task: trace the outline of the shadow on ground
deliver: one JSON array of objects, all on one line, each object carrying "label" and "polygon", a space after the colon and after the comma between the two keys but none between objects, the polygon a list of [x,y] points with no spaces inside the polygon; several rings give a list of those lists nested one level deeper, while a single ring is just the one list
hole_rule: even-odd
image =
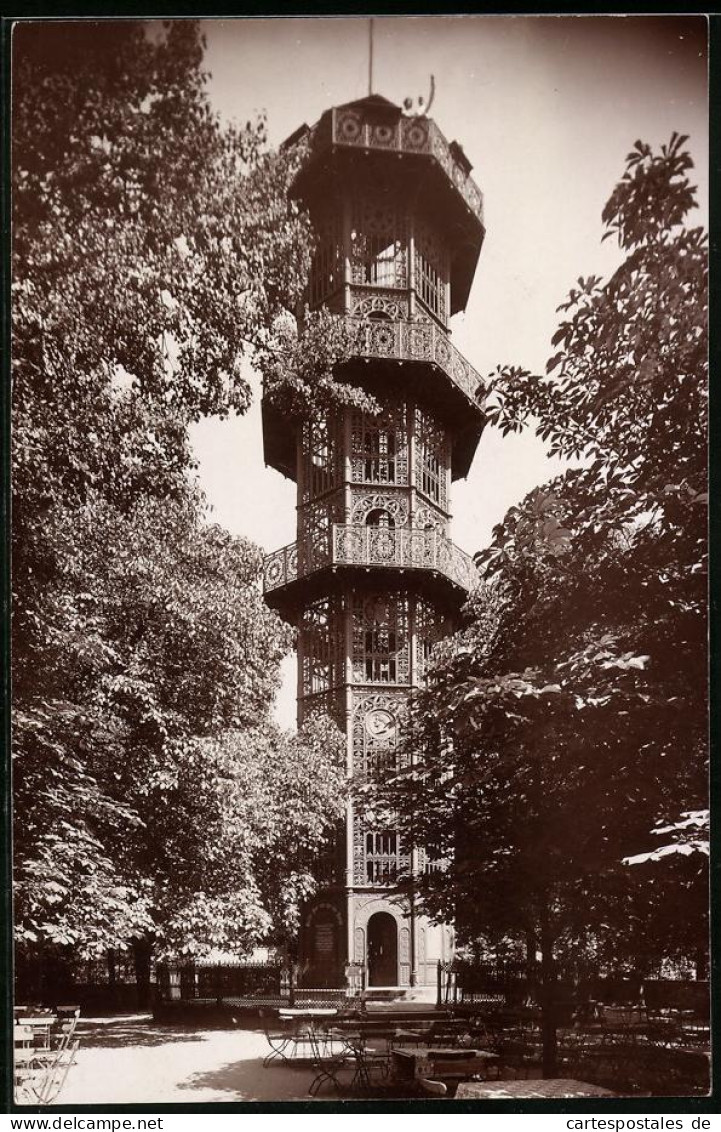
[{"label": "shadow on ground", "polygon": [[143,1047],[160,1046],[175,1042],[202,1042],[203,1038],[193,1026],[161,1026],[151,1021],[119,1021],[99,1024],[83,1023],[81,1019],[76,1032],[84,1049],[108,1048]]},{"label": "shadow on ground", "polygon": [[264,1068],[262,1057],[230,1062],[215,1070],[193,1074],[177,1086],[184,1090],[211,1090],[229,1093],[228,1100],[247,1101],[307,1102],[310,1107],[317,1102],[353,1102],[386,1099],[402,1102],[408,1099],[417,1099],[417,1094],[411,1086],[380,1087],[376,1090],[361,1092],[351,1088],[354,1074],[351,1067],[338,1074],[340,1093],[328,1081],[314,1098],[309,1097],[307,1091],[317,1072],[308,1061],[277,1063]]},{"label": "shadow on ground", "polygon": [[[263,1066],[263,1057],[236,1060],[209,1071],[195,1073],[179,1084],[177,1088],[185,1090],[200,1090],[209,1089],[233,1094],[227,1098],[248,1101],[279,1101],[288,1100],[313,1102],[306,1093],[315,1075],[313,1067],[307,1062],[299,1062],[295,1065],[290,1064]],[[339,1099],[332,1089],[320,1099]]]}]

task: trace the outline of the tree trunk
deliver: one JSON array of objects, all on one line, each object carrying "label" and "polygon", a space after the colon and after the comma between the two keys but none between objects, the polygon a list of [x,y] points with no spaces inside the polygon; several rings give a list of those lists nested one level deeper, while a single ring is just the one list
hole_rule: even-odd
[{"label": "tree trunk", "polygon": [[526,971],[527,992],[526,997],[529,1002],[538,1000],[537,960],[536,962],[537,942],[534,932],[528,931],[525,937],[526,961],[525,965]]},{"label": "tree trunk", "polygon": [[697,949],[695,957],[695,976],[697,980],[706,980],[709,976],[709,955],[708,950],[705,946]]},{"label": "tree trunk", "polygon": [[109,948],[106,953],[106,962],[108,978],[108,1002],[114,1009],[118,1004],[117,974],[116,961],[116,953],[113,948]]},{"label": "tree trunk", "polygon": [[541,954],[541,991],[540,996],[541,1008],[542,1050],[542,1071],[544,1079],[556,1077],[557,1071],[556,994],[556,969],[553,951],[554,941],[545,909],[542,914],[540,938]]},{"label": "tree trunk", "polygon": [[139,1010],[148,1010],[152,1008],[152,991],[150,974],[151,966],[152,944],[148,938],[133,940],[133,951],[137,993],[137,1005]]},{"label": "tree trunk", "polygon": [[43,1005],[53,1007],[57,1006],[61,997],[60,988],[61,981],[58,958],[56,952],[44,949],[42,953],[43,959],[42,967],[41,998]]}]

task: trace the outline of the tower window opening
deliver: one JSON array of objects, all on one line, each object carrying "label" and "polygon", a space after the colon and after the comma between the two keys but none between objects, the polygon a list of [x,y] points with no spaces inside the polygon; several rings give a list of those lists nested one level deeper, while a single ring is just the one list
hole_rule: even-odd
[{"label": "tower window opening", "polygon": [[446,285],[448,278],[447,256],[429,227],[423,223],[417,223],[415,235],[415,250],[414,261],[415,283],[417,294],[428,309],[442,322],[446,322]]},{"label": "tower window opening", "polygon": [[314,694],[326,691],[338,683],[343,677],[343,661],[339,623],[339,613],[330,598],[322,598],[306,608],[302,616],[301,626],[303,633],[303,684],[304,694]]},{"label": "tower window opening", "polygon": [[364,270],[364,283],[385,287],[396,287],[396,260],[401,250],[399,241],[388,242],[381,236],[368,236],[365,241]]},{"label": "tower window opening", "polygon": [[447,506],[447,471],[450,460],[447,441],[443,430],[435,425],[420,409],[416,409],[416,427],[417,447],[415,471],[416,486],[428,499],[444,508]]},{"label": "tower window opening", "polygon": [[351,232],[351,246],[352,280],[354,284],[368,285],[386,288],[405,288],[408,282],[406,223],[405,215],[378,197],[374,200],[363,199],[355,202],[355,220]]},{"label": "tower window opening", "polygon": [[364,435],[365,479],[370,482],[395,482],[395,466],[396,440],[394,432],[383,429],[366,430]]},{"label": "tower window opening", "polygon": [[409,678],[409,654],[408,603],[406,595],[395,595],[391,597],[380,596],[365,601],[358,599],[354,608],[353,659],[355,679],[371,683],[406,683]]},{"label": "tower window opening", "polygon": [[351,457],[353,481],[385,485],[408,483],[407,409],[405,405],[400,404],[386,407],[383,412],[376,416],[357,411],[352,414],[352,446]]},{"label": "tower window opening", "polygon": [[436,453],[426,450],[424,454],[422,470],[422,484],[421,489],[426,496],[436,502],[440,501],[440,485],[441,467]]},{"label": "tower window opening", "polygon": [[434,845],[428,845],[425,850],[420,851],[422,871],[426,875],[445,872],[448,868],[449,862],[448,856],[444,855],[438,846]]},{"label": "tower window opening", "polygon": [[396,772],[398,763],[397,753],[394,747],[390,747],[368,752],[365,762],[365,777],[367,781],[379,781]]},{"label": "tower window opening", "polygon": [[366,880],[370,883],[392,883],[398,877],[400,848],[397,834],[393,832],[366,833]]},{"label": "tower window opening", "polygon": [[366,677],[369,681],[388,682],[395,682],[396,678],[396,633],[386,625],[380,625],[376,623],[373,628],[367,629],[365,634],[366,670]]},{"label": "tower window opening", "polygon": [[395,527],[395,523],[393,518],[389,511],[380,507],[369,512],[366,521],[366,526],[384,529],[391,529]]}]

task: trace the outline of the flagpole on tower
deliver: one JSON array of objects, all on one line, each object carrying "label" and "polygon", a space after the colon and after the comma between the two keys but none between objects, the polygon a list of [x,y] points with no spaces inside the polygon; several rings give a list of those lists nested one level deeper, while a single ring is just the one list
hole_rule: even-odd
[{"label": "flagpole on tower", "polygon": [[373,91],[373,59],[374,37],[374,20],[371,16],[369,20],[369,58],[368,81],[368,96],[372,95]]}]

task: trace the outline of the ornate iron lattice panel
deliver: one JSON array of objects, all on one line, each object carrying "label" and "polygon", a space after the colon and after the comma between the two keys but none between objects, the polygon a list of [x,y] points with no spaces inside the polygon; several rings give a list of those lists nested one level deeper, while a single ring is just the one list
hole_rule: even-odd
[{"label": "ornate iron lattice panel", "polygon": [[414,525],[420,529],[433,531],[445,537],[447,534],[449,523],[447,516],[430,504],[416,507],[414,515]]},{"label": "ornate iron lattice panel", "polygon": [[343,462],[343,450],[342,419],[339,414],[333,414],[322,420],[305,422],[302,431],[302,502],[308,502],[339,486],[342,480]]},{"label": "ornate iron lattice panel", "polygon": [[395,321],[409,318],[409,305],[406,297],[380,290],[375,291],[365,287],[360,292],[355,292],[350,312],[354,318],[382,318]]},{"label": "ornate iron lattice panel", "polygon": [[[382,413],[375,417],[357,410],[353,411],[351,419],[351,475],[354,483],[408,484],[408,411],[405,404],[387,405]],[[387,324],[379,324],[382,328]]]},{"label": "ornate iron lattice panel", "polygon": [[429,361],[439,367],[459,390],[471,401],[482,406],[486,385],[482,377],[450,342],[445,330],[429,320],[415,321],[374,322],[368,319],[357,319],[348,317],[348,321],[355,333],[355,349],[360,356],[413,361]]},{"label": "ornate iron lattice panel", "polygon": [[343,499],[338,493],[306,505],[299,509],[298,520],[298,567],[301,574],[320,568],[331,562],[333,550],[333,524],[341,520],[343,516]]},{"label": "ornate iron lattice panel", "polygon": [[379,779],[394,771],[396,764],[396,752],[400,737],[400,729],[405,718],[408,692],[398,690],[368,693],[353,692],[352,714],[353,774],[364,780]]},{"label": "ornate iron lattice panel", "polygon": [[345,716],[344,695],[342,689],[337,688],[329,691],[303,696],[299,702],[299,724],[301,725],[313,719],[324,716],[330,717],[341,730],[345,730]]},{"label": "ornate iron lattice panel", "polygon": [[415,414],[416,446],[416,455],[414,477],[417,490],[445,511],[448,511],[448,479],[450,464],[450,446],[445,430],[441,427],[420,407],[416,407]]},{"label": "ornate iron lattice panel", "polygon": [[345,680],[345,624],[342,595],[331,595],[319,599],[304,609],[300,621],[300,631],[302,635],[302,688],[305,695],[324,692],[341,683]]},{"label": "ornate iron lattice panel", "polygon": [[263,587],[265,594],[296,580],[298,576],[298,560],[297,543],[292,543],[264,557],[263,564]]},{"label": "ornate iron lattice panel", "polygon": [[457,191],[480,220],[483,216],[482,192],[452,154],[451,147],[434,121],[419,117],[401,117],[392,123],[382,119],[373,108],[360,109],[348,107],[334,110],[332,129],[328,136],[318,129],[311,131],[313,147],[319,150],[331,144],[429,155],[436,159]]},{"label": "ornate iron lattice panel", "polygon": [[[426,569],[438,572],[466,590],[472,590],[478,581],[478,574],[471,558],[436,530],[413,527],[401,527],[333,524],[331,565],[379,566],[406,569]],[[291,544],[264,558],[264,592],[271,592],[327,564],[327,556],[320,562],[314,562],[307,553],[299,571],[297,544]]]},{"label": "ornate iron lattice panel", "polygon": [[356,595],[353,602],[353,648],[352,667],[354,682],[363,683],[407,684],[410,680],[409,596],[404,592],[398,591],[371,595]]},{"label": "ornate iron lattice panel", "polygon": [[444,636],[450,631],[450,626],[446,617],[429,602],[421,597],[416,597],[414,613],[416,680],[421,683],[424,679],[433,647]]},{"label": "ornate iron lattice panel", "polygon": [[394,884],[399,876],[407,874],[410,868],[410,854],[406,851],[397,832],[388,829],[380,830],[369,829],[360,817],[356,816],[353,823],[353,883],[357,886],[376,885],[389,886]]}]

